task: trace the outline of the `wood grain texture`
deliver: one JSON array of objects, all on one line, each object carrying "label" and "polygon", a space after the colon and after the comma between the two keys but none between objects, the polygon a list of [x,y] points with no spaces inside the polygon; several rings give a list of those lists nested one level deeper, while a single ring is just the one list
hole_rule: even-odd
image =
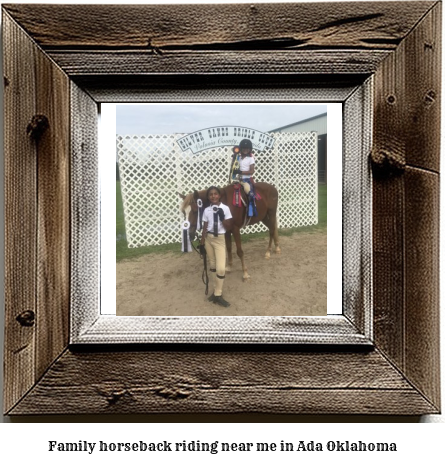
[{"label": "wood grain texture", "polygon": [[[26,29],[43,49],[70,75],[174,74],[241,74],[286,73],[329,74],[369,74],[374,72],[385,54],[395,49],[415,26],[418,20],[431,9],[435,2],[387,3],[362,3],[358,5],[349,2],[345,4],[324,4],[322,21],[320,17],[320,5],[307,3],[239,5],[212,5],[209,9],[198,5],[62,5],[37,5],[30,8],[26,5],[5,5],[6,10]],[[70,18],[68,28],[66,18]],[[243,59],[238,55],[243,51]]]},{"label": "wood grain texture", "polygon": [[374,189],[374,331],[376,344],[423,394],[436,405],[440,405],[438,346],[430,341],[437,340],[439,311],[438,298],[439,197],[438,176],[440,153],[439,141],[440,99],[437,88],[440,84],[440,31],[440,4],[438,4],[391,56],[386,59],[376,74],[373,157],[386,158],[394,170],[375,170]]},{"label": "wood grain texture", "polygon": [[406,270],[405,274],[406,290],[405,356],[406,364],[405,369],[408,379],[436,405],[440,406],[440,375],[439,345],[431,342],[438,340],[440,326],[439,313],[439,174],[415,168],[407,168],[405,175],[405,209],[404,213],[406,225],[405,240],[405,248]]},{"label": "wood grain texture", "polygon": [[327,50],[322,52],[316,51],[294,50],[266,51],[243,51],[243,59],[240,61],[240,51],[168,51],[158,54],[148,51],[100,51],[49,51],[49,56],[55,60],[62,69],[73,77],[85,75],[98,75],[173,74],[182,74],[186,73],[203,75],[214,74],[258,74],[271,73],[289,74],[293,73],[304,74],[364,74],[368,75],[376,71],[379,64],[390,52],[386,50],[349,50],[345,51]]},{"label": "wood grain texture", "polygon": [[402,175],[406,162],[406,98],[407,62],[410,58],[406,54],[406,40],[388,57],[383,61],[375,76],[375,87],[372,158],[377,159],[384,159],[401,170],[389,173],[374,169],[373,192],[373,238],[374,324],[374,336],[376,344],[401,369],[405,369],[405,299],[404,224],[404,181]]},{"label": "wood grain texture", "polygon": [[[404,369],[404,326],[405,320],[404,305],[404,218],[403,214],[404,196],[404,182],[400,176],[384,176],[378,171],[373,178],[373,265],[374,339],[376,344],[400,369]],[[382,63],[375,76],[374,118],[373,125],[373,157],[385,157],[390,156],[405,163],[405,128],[404,119],[405,71],[406,55],[404,43]]]},{"label": "wood grain texture", "polygon": [[405,304],[404,291],[404,233],[403,229],[404,219],[403,212],[404,198],[403,179],[399,178],[374,179],[373,184],[373,301],[374,341],[381,351],[386,354],[402,371],[405,365],[404,357],[405,317],[404,308]]},{"label": "wood grain texture", "polygon": [[73,81],[96,101],[103,103],[130,102],[261,102],[267,101],[280,102],[311,102],[330,101],[343,102],[355,88],[363,83],[363,75],[348,74],[335,76],[335,80],[330,76],[325,75],[273,74],[266,73],[261,75],[239,74],[234,75],[216,74],[207,75],[185,74],[180,76],[176,75],[141,75],[77,75],[73,77]]},{"label": "wood grain texture", "polygon": [[374,151],[388,154],[395,163],[408,164],[439,172],[440,150],[436,137],[440,130],[441,42],[441,4],[439,3],[433,7],[428,15],[422,19],[413,31],[390,56],[384,60],[376,74],[376,87],[375,138]]},{"label": "wood grain texture", "polygon": [[36,327],[32,318],[28,325],[21,325],[16,318],[24,312],[36,312],[36,233],[37,204],[36,189],[36,172],[37,162],[35,145],[26,132],[27,126],[35,112],[35,70],[33,66],[35,47],[28,37],[7,15],[3,15],[3,42],[7,45],[4,51],[4,103],[5,107],[4,138],[5,174],[5,359],[5,370],[4,409],[9,411],[35,383],[35,339]]},{"label": "wood grain texture", "polygon": [[439,345],[431,342],[439,340],[439,186],[440,153],[441,67],[441,20],[442,6],[439,2],[406,40],[407,65],[406,100],[406,119],[407,123],[406,142],[405,205],[404,209],[405,229],[405,297],[406,301],[405,346],[405,368],[408,379],[436,405],[440,408],[440,376]]},{"label": "wood grain texture", "polygon": [[[69,130],[69,97],[67,92],[69,80],[53,63],[8,16],[4,15],[4,40],[12,46],[5,55],[5,98],[8,118],[5,126],[6,182],[6,205],[7,255],[10,261],[6,268],[8,287],[6,294],[12,308],[6,310],[7,331],[6,344],[8,348],[5,402],[5,410],[9,410],[31,387],[68,344],[69,295],[69,184],[68,180]],[[29,124],[35,115],[46,115],[50,128],[37,135],[29,131]],[[34,316],[31,326],[21,325],[15,317],[25,311],[32,311]]]},{"label": "wood grain texture", "polygon": [[222,49],[233,46],[243,50],[265,48],[276,50],[287,47],[304,48],[326,48],[341,47],[369,49],[395,49],[423,15],[433,6],[435,2],[411,1],[413,2],[326,3],[321,7],[318,3],[268,4],[218,4],[205,8],[201,5],[30,5],[8,4],[3,6],[44,49],[57,48],[72,49],[78,47],[90,49],[137,48],[156,51],[174,48],[209,47]]},{"label": "wood grain texture", "polygon": [[406,92],[404,96],[406,109],[405,121],[407,129],[406,138],[406,162],[411,165],[439,172],[440,162],[440,146],[438,139],[440,132],[441,100],[441,73],[442,3],[438,3],[407,38],[404,45],[408,59],[406,63]]},{"label": "wood grain texture", "polygon": [[334,350],[323,352],[276,352],[264,351],[230,353],[216,350],[210,352],[168,351],[137,352],[73,353],[67,352],[61,357],[22,403],[10,413],[17,414],[48,413],[203,413],[366,413],[405,414],[432,412],[437,411],[405,381],[401,373],[394,369],[378,352],[361,353]]},{"label": "wood grain texture", "polygon": [[371,149],[372,139],[371,121],[372,117],[372,79],[368,79],[364,84],[356,89],[343,104],[343,152],[342,167],[343,173],[342,186],[343,208],[342,218],[343,232],[343,256],[342,265],[343,287],[343,314],[354,326],[361,333],[372,339],[372,237],[371,233],[372,201],[371,177],[369,171],[368,155]]},{"label": "wood grain texture", "polygon": [[71,226],[71,290],[71,309],[70,342],[78,334],[87,331],[97,319],[100,312],[100,243],[98,218],[100,214],[99,183],[98,130],[98,105],[82,90],[71,81],[70,85],[71,101],[70,116],[71,138],[70,156],[71,206],[72,217]]},{"label": "wood grain texture", "polygon": [[[93,275],[97,263],[91,255],[87,261],[80,253],[79,258],[84,258],[80,263],[78,274],[83,280],[83,285],[78,285],[81,298],[78,308],[73,308],[71,332],[71,343],[76,344],[166,344],[170,343],[198,345],[213,344],[228,344],[236,347],[243,344],[253,345],[267,343],[274,346],[281,344],[295,344],[367,346],[372,345],[368,334],[362,334],[350,320],[342,315],[316,318],[312,317],[278,317],[269,316],[242,318],[236,316],[223,318],[215,321],[214,317],[181,317],[167,316],[156,318],[127,317],[123,319],[105,315],[98,316],[98,309],[93,307],[88,294],[96,290],[92,279],[86,279]],[[85,244],[87,236],[80,236],[81,242]]]},{"label": "wood grain texture", "polygon": [[35,58],[36,76],[36,114],[46,116],[49,126],[36,141],[37,155],[37,196],[38,212],[37,235],[37,305],[36,376],[40,377],[52,362],[68,344],[69,333],[70,257],[69,249],[70,243],[70,182],[69,178],[70,166],[70,113],[69,78],[41,50],[37,49]]}]

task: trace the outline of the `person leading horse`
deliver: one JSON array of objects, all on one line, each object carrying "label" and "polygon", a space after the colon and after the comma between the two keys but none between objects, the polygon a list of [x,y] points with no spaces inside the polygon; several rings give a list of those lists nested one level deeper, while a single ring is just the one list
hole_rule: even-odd
[{"label": "person leading horse", "polygon": [[[265,258],[269,260],[273,241],[275,245],[275,250],[277,254],[281,253],[279,242],[277,223],[278,192],[274,186],[267,183],[259,182],[255,184],[256,191],[261,196],[257,203],[257,216],[248,218],[245,204],[238,206],[233,204],[235,189],[233,184],[226,186],[221,189],[221,202],[229,207],[233,219],[231,230],[226,232],[225,237],[228,259],[226,270],[230,271],[233,263],[231,234],[233,234],[235,241],[237,254],[241,261],[243,272],[243,281],[249,280],[250,276],[247,271],[247,267],[245,263],[244,254],[241,244],[241,236],[240,231],[247,223],[254,224],[261,222],[269,229],[269,244],[266,253]],[[191,242],[195,239],[197,227],[198,211],[198,203],[202,203],[206,208],[209,204],[206,196],[207,190],[195,191],[187,195],[179,194],[183,200],[181,208],[190,223],[189,234]]]}]

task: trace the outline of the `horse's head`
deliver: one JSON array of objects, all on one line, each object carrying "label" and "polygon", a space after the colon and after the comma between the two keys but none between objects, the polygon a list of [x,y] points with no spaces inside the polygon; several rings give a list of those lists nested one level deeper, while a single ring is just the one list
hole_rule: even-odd
[{"label": "horse's head", "polygon": [[183,200],[181,207],[181,210],[184,216],[184,220],[190,221],[189,236],[191,241],[195,241],[196,234],[198,214],[198,206],[197,202],[199,195],[197,191],[193,191],[195,192],[184,195],[179,193],[179,195]]}]

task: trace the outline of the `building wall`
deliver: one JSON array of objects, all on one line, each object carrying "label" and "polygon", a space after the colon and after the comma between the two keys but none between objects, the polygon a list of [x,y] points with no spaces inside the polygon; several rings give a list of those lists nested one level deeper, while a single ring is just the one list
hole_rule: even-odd
[{"label": "building wall", "polygon": [[301,121],[294,124],[273,130],[270,132],[310,132],[315,131],[320,135],[327,134],[327,114],[324,114],[317,117]]}]

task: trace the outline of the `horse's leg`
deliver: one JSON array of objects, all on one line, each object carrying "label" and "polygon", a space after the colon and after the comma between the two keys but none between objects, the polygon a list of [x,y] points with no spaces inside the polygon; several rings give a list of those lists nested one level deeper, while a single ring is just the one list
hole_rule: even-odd
[{"label": "horse's leg", "polygon": [[275,251],[277,254],[281,254],[281,250],[279,246],[278,226],[277,223],[276,211],[275,209],[271,215],[271,221],[273,221],[273,235],[275,247]]},{"label": "horse's leg", "polygon": [[243,273],[243,281],[247,281],[250,277],[250,275],[248,274],[244,259],[244,253],[241,246],[241,239],[240,228],[238,227],[234,227],[232,231],[235,239],[237,254],[241,261]]},{"label": "horse's leg", "polygon": [[226,271],[231,271],[233,264],[232,247],[231,232],[226,232],[225,235],[225,240],[227,252],[227,257],[228,259],[226,263]]},{"label": "horse's leg", "polygon": [[272,241],[275,245],[275,252],[280,255],[281,251],[279,245],[278,230],[277,225],[276,210],[268,210],[266,217],[262,220],[263,222],[269,230],[269,242],[267,250],[265,256],[266,259],[270,259],[270,254],[272,247]]},{"label": "horse's leg", "polygon": [[267,250],[265,256],[266,259],[270,259],[270,254],[272,246],[273,236],[273,231],[271,225],[270,219],[268,215],[266,215],[266,216],[262,221],[268,229],[269,231],[269,242]]}]

